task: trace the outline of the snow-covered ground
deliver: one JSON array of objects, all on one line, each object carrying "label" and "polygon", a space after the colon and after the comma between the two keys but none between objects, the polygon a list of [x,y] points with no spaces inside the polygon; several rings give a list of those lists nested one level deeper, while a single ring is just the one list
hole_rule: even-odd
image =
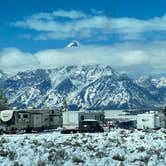
[{"label": "snow-covered ground", "polygon": [[72,134],[64,135],[57,131],[44,133],[28,134],[6,135],[0,135],[0,166],[18,166],[22,165],[25,166],[44,166],[46,165],[63,166],[61,165],[68,166],[78,165],[83,166],[121,166],[125,165],[130,166],[139,166],[143,165],[154,166],[166,166],[166,129],[155,130],[151,131],[125,130],[119,129],[113,129],[109,132],[101,133]]}]

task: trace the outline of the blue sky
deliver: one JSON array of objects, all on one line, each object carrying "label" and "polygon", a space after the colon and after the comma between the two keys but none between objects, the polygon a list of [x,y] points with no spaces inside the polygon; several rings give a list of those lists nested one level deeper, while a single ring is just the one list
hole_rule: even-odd
[{"label": "blue sky", "polygon": [[[166,25],[166,1],[162,0],[97,0],[93,1],[85,0],[1,0],[0,7],[0,64],[1,68],[5,68],[9,71],[28,69],[32,67],[53,67],[59,64],[63,65],[78,64],[84,64],[107,63],[119,70],[134,75],[138,75],[142,74],[147,75],[165,75],[165,69],[163,61],[165,61]],[[81,43],[81,47],[77,50],[64,50],[64,48],[71,40],[77,40]],[[21,67],[18,67],[18,60],[21,63],[19,63]],[[119,65],[115,65],[116,61]],[[73,63],[73,58],[76,59]],[[84,61],[85,57],[87,61]],[[72,61],[69,60],[71,57]]]},{"label": "blue sky", "polygon": [[[1,0],[0,11],[0,17],[1,15],[0,24],[0,48],[9,47],[16,47],[22,49],[26,51],[36,51],[41,49],[45,49],[58,47],[62,47],[71,40],[76,38],[71,38],[64,40],[46,40],[42,41],[30,40],[23,38],[20,36],[27,34],[25,33],[32,34],[36,32],[25,29],[9,26],[11,22],[15,22],[33,14],[43,12],[52,12],[60,9],[67,10],[75,10],[80,11],[91,14],[91,9],[94,9],[98,11],[103,11],[105,15],[117,18],[120,17],[127,17],[141,19],[149,19],[155,17],[159,17],[164,15],[166,11],[166,1],[162,0],[124,0],[101,0],[103,1],[97,0],[93,1],[85,0],[44,0],[36,0],[38,1],[30,0]],[[109,44],[117,40],[111,40],[101,42],[101,44]],[[89,43],[89,41],[81,39],[81,41]]]}]

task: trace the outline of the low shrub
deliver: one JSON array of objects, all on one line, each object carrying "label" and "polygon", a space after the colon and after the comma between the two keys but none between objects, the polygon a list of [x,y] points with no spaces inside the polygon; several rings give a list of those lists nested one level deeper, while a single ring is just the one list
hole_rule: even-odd
[{"label": "low shrub", "polygon": [[44,161],[40,159],[37,161],[37,166],[46,166],[46,165],[45,161]]},{"label": "low shrub", "polygon": [[145,151],[145,147],[138,147],[136,148],[138,152],[144,152]]},{"label": "low shrub", "polygon": [[73,156],[72,158],[72,162],[77,164],[82,163],[86,162],[85,161],[76,156]]},{"label": "low shrub", "polygon": [[125,157],[118,154],[115,155],[111,158],[114,160],[122,161],[125,161]]},{"label": "low shrub", "polygon": [[8,151],[4,150],[0,150],[0,156],[5,157],[7,157],[9,153]]}]

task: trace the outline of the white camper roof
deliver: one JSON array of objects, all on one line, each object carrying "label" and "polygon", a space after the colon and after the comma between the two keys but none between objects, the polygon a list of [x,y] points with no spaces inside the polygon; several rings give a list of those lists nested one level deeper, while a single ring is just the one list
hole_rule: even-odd
[{"label": "white camper roof", "polygon": [[4,110],[0,112],[0,119],[4,122],[6,122],[10,120],[13,116],[14,110]]}]

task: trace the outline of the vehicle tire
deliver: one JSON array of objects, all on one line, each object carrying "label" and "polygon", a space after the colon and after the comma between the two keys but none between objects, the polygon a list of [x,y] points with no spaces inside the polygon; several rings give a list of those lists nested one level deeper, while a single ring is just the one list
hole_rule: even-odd
[{"label": "vehicle tire", "polygon": [[102,128],[101,127],[100,132],[104,132],[104,129]]},{"label": "vehicle tire", "polygon": [[63,130],[62,129],[61,134],[68,134],[68,131],[67,130]]},{"label": "vehicle tire", "polygon": [[1,136],[4,132],[1,128],[0,133]]},{"label": "vehicle tire", "polygon": [[31,128],[28,128],[24,131],[27,133],[31,133],[32,131],[32,129]]}]

